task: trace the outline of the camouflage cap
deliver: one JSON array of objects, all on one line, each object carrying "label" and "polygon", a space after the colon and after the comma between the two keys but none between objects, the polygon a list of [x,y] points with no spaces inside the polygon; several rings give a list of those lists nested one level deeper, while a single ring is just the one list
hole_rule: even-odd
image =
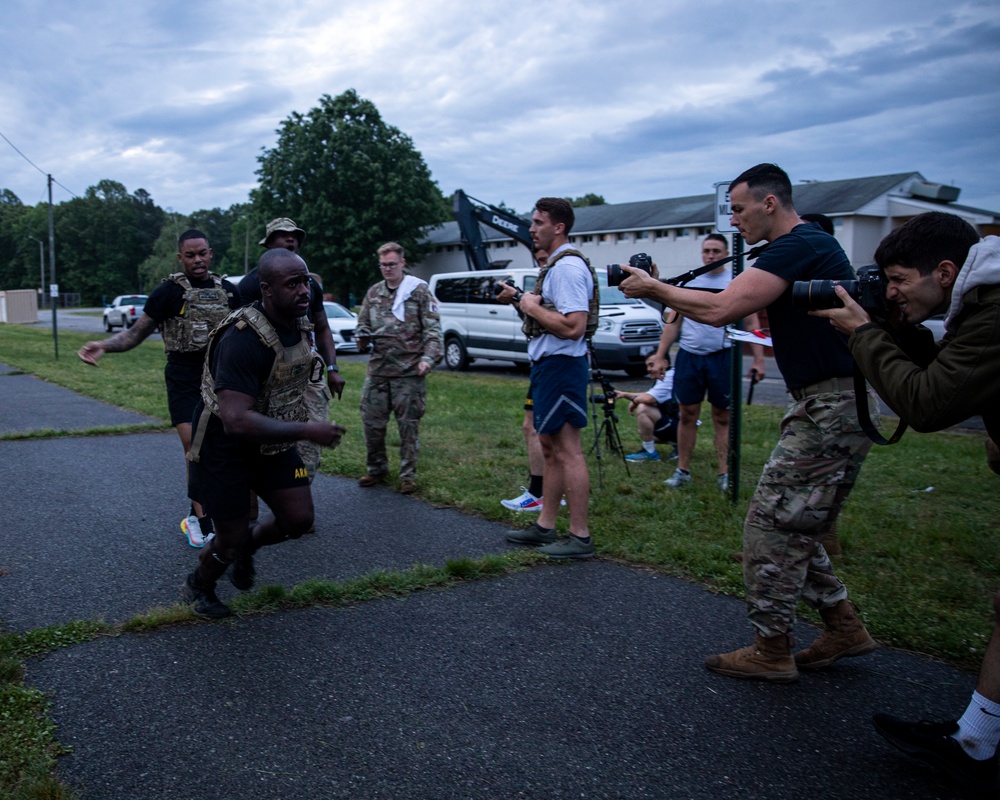
[{"label": "camouflage cap", "polygon": [[289,218],[275,218],[267,223],[264,238],[260,240],[259,244],[264,247],[269,238],[276,232],[290,232],[294,234],[301,246],[306,235],[305,231],[297,226],[295,222]]}]

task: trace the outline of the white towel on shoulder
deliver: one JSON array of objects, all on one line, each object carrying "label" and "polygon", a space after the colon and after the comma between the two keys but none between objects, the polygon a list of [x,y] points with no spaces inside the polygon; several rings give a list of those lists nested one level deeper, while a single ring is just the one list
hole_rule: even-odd
[{"label": "white towel on shoulder", "polygon": [[427,285],[426,281],[411,275],[406,275],[396,290],[396,296],[392,308],[392,312],[395,317],[401,321],[405,321],[404,304],[418,286],[423,285]]}]

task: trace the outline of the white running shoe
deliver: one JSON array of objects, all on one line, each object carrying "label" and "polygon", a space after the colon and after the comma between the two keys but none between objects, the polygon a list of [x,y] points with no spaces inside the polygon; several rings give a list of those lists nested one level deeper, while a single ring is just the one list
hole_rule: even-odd
[{"label": "white running shoe", "polygon": [[205,538],[202,533],[200,524],[198,519],[194,514],[183,519],[180,524],[180,528],[187,538],[190,546],[194,548],[202,548],[205,543]]},{"label": "white running shoe", "polygon": [[543,505],[543,498],[537,498],[528,491],[526,487],[522,486],[522,494],[516,498],[501,501],[502,506],[510,510],[521,512],[541,512]]}]

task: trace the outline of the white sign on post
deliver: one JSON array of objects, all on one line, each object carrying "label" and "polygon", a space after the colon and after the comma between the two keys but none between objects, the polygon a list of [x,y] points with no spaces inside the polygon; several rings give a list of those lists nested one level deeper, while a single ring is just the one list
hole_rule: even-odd
[{"label": "white sign on post", "polygon": [[735,233],[739,230],[730,224],[731,210],[729,193],[729,189],[731,185],[730,181],[715,183],[716,191],[716,231],[723,233]]},{"label": "white sign on post", "polygon": [[55,298],[59,298],[59,289],[58,284],[50,284],[50,297]]}]

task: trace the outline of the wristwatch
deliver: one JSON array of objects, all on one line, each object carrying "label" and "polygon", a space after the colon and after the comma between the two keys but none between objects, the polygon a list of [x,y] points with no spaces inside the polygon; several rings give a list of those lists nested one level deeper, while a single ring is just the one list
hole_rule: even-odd
[{"label": "wristwatch", "polygon": [[339,373],[339,367],[336,365],[328,365],[327,368],[327,372],[335,372]]}]

